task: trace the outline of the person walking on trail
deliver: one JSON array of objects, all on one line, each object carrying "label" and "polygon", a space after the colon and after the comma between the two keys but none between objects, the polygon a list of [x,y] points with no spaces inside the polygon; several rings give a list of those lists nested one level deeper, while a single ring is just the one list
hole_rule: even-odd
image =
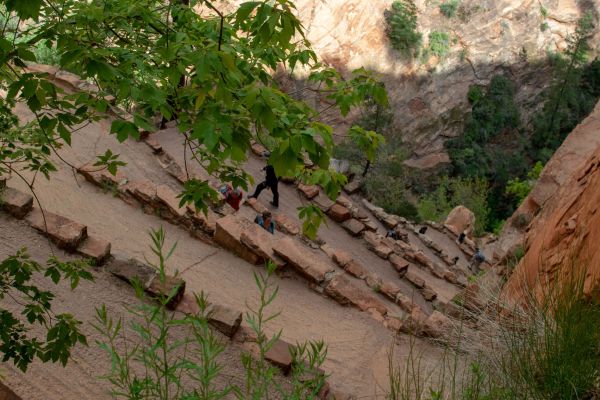
[{"label": "person walking on trail", "polygon": [[274,222],[272,219],[272,214],[268,211],[266,211],[261,214],[258,214],[255,219],[254,222],[269,232],[269,233],[274,234],[275,226]]},{"label": "person walking on trail", "polygon": [[269,164],[261,170],[266,172],[265,180],[257,186],[255,192],[248,198],[258,198],[261,192],[268,187],[272,191],[273,199],[270,203],[272,205],[276,208],[278,208],[279,199],[278,188],[278,179],[275,173],[273,166]]},{"label": "person walking on trail", "polygon": [[240,204],[243,197],[243,192],[240,188],[233,189],[231,185],[224,185],[219,188],[219,192],[223,195],[224,201],[232,207],[235,211],[239,211]]},{"label": "person walking on trail", "polygon": [[478,274],[480,271],[480,266],[484,261],[485,263],[485,256],[481,250],[480,248],[476,248],[476,251],[471,261],[470,269],[474,274]]}]

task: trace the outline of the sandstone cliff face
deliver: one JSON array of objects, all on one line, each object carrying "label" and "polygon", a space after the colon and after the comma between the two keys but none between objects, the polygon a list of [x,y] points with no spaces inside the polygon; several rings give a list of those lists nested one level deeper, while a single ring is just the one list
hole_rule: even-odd
[{"label": "sandstone cliff face", "polygon": [[[543,293],[545,283],[559,282],[570,277],[585,278],[585,294],[594,295],[600,287],[600,211],[600,138],[600,102],[593,113],[574,131],[548,164],[543,172],[542,178],[516,215],[537,213],[525,234],[524,246],[526,253],[516,268],[505,289],[505,293],[514,300],[523,297],[525,288],[533,288],[538,295]],[[506,231],[503,240],[507,239]]]},{"label": "sandstone cliff face", "polygon": [[[520,88],[517,100],[524,108],[526,114],[540,105],[536,97],[549,82],[549,72],[544,61],[548,50],[554,51],[566,48],[565,37],[572,31],[586,8],[600,14],[600,4],[596,1],[560,0],[463,0],[457,16],[450,19],[441,14],[438,6],[441,1],[415,0],[419,10],[419,29],[423,35],[425,47],[430,31],[446,31],[454,38],[450,53],[443,61],[433,57],[428,60],[412,61],[404,59],[392,49],[385,32],[384,11],[390,7],[392,0],[296,0],[298,12],[314,48],[322,60],[342,70],[348,70],[363,66],[381,73],[390,95],[394,119],[393,128],[413,150],[409,165],[422,168],[429,168],[448,161],[444,148],[445,139],[461,134],[468,106],[466,95],[471,84],[487,84],[495,73],[506,73],[516,80]],[[342,129],[346,126],[336,115],[331,121]],[[600,36],[596,35],[592,43],[597,43]],[[549,29],[539,29],[544,22]],[[541,13],[542,4],[547,13]]]},{"label": "sandstone cliff face", "polygon": [[526,231],[535,216],[538,216],[535,222],[549,213],[556,207],[556,203],[559,199],[558,191],[563,187],[569,184],[582,165],[600,146],[600,101],[592,113],[573,130],[546,165],[533,189],[513,215],[505,224],[496,247],[495,261],[500,261],[510,256],[525,240]]}]

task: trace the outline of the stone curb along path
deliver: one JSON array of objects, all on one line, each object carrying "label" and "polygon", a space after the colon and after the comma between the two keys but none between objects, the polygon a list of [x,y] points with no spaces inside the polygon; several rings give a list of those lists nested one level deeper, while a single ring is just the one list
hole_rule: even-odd
[{"label": "stone curb along path", "polygon": [[[162,281],[155,268],[137,260],[115,257],[110,254],[111,243],[99,238],[88,236],[86,226],[59,215],[33,207],[33,196],[7,186],[5,178],[0,176],[0,209],[18,219],[23,219],[63,250],[80,255],[91,260],[92,265],[98,267],[102,266],[113,275],[133,286],[140,285],[149,296],[153,298],[172,296],[166,308],[187,314],[196,314],[201,311],[194,295],[185,294],[186,282],[177,276],[167,276]],[[239,330],[242,322],[242,312],[217,304],[210,303],[206,312],[210,326],[232,339]],[[293,346],[280,339],[265,356],[267,360],[282,370],[285,375],[291,370],[292,364],[291,350]],[[330,399],[336,392],[326,384],[321,394],[321,399]],[[14,395],[15,400],[20,400],[8,387],[0,387],[0,395]]]},{"label": "stone curb along path", "polygon": [[[251,264],[258,265],[270,260],[280,267],[286,264],[291,266],[311,283],[314,289],[331,297],[342,305],[351,305],[363,311],[369,311],[387,327],[393,331],[400,331],[402,327],[402,319],[390,314],[385,306],[380,300],[359,288],[349,280],[340,278],[334,279],[339,273],[332,269],[322,276],[324,279],[315,278],[315,271],[324,270],[323,266],[310,268],[305,264],[292,262],[274,248],[271,235],[266,234],[247,219],[227,216],[217,220],[214,236],[214,240]],[[295,187],[336,222],[341,223],[350,234],[357,236],[372,234],[377,230],[377,225],[349,199],[342,195],[334,202],[322,193],[318,186],[299,183]],[[319,239],[317,244],[308,240],[310,247],[320,248],[345,272],[356,278],[364,280],[370,289],[382,294],[408,314],[408,326],[415,307],[419,308],[419,315],[426,316],[422,309],[401,292],[400,288],[392,282],[383,282],[375,273],[368,273],[355,261],[345,267],[336,263],[329,251],[325,251],[327,244]],[[394,245],[388,240],[390,249],[384,245],[368,247],[381,257],[389,260],[390,264],[397,270],[400,278],[404,277],[417,288],[425,300],[434,301],[438,295],[420,278],[406,273],[408,262],[394,252]],[[154,152],[164,170],[182,184],[189,179],[183,169],[170,154],[166,153],[159,143],[153,139],[151,134],[145,134],[142,139]],[[300,228],[287,215],[277,212],[274,216],[277,230],[288,235],[295,236],[300,235]],[[250,199],[243,203],[260,213],[268,209],[256,199]],[[260,157],[267,150],[259,144],[255,142],[252,147],[253,153]],[[422,258],[415,257],[426,265],[433,265],[422,252],[412,249]],[[294,252],[293,247],[302,244],[288,242],[286,250]],[[209,177],[199,177],[209,180],[214,187],[219,185]],[[442,272],[434,275],[443,279]],[[349,286],[352,290],[343,290]],[[297,183],[292,180],[286,183]],[[347,298],[352,295],[356,298]]]}]

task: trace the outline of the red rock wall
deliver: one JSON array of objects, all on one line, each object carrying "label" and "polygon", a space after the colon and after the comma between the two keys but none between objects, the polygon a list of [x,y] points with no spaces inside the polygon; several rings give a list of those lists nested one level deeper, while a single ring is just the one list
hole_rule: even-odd
[{"label": "red rock wall", "polygon": [[600,221],[600,149],[598,145],[593,155],[581,163],[580,167],[558,190],[554,196],[547,201],[544,207],[533,221],[527,234],[525,242],[526,253],[514,272],[505,288],[505,292],[511,299],[523,299],[530,287],[539,299],[548,287],[572,278],[583,278],[585,273],[585,295],[600,298]]}]

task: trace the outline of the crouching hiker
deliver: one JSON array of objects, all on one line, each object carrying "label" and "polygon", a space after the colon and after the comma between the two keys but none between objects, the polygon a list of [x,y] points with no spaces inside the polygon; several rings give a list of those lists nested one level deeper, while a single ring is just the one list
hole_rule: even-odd
[{"label": "crouching hiker", "polygon": [[219,188],[219,192],[223,195],[223,200],[232,207],[235,211],[239,211],[240,204],[243,197],[243,192],[240,188],[233,189],[231,185],[224,185]]},{"label": "crouching hiker", "polygon": [[266,211],[261,214],[258,214],[255,219],[254,222],[272,234],[274,234],[275,227],[275,223],[272,219],[272,214],[268,211]]},{"label": "crouching hiker", "polygon": [[476,251],[471,261],[470,268],[470,269],[473,273],[474,274],[478,274],[480,271],[480,265],[484,262],[486,261],[485,256],[481,250],[482,249],[476,248]]}]

